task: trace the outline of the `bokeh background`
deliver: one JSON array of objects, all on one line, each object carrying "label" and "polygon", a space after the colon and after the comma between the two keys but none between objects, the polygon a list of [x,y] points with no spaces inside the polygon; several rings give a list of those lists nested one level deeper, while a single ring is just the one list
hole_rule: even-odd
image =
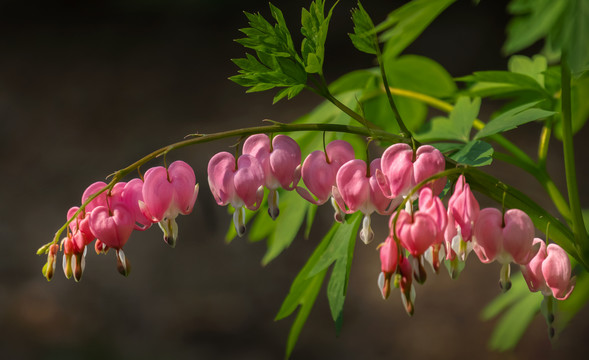
[{"label": "bokeh background", "polygon": [[[49,284],[40,273],[46,258],[34,255],[37,247],[49,241],[65,220],[66,209],[77,204],[85,187],[160,147],[196,132],[205,133],[257,125],[266,118],[288,123],[316,106],[322,100],[309,93],[271,106],[272,94],[244,94],[244,89],[226,79],[237,71],[229,59],[243,56],[245,50],[232,40],[241,36],[237,29],[246,25],[244,10],[269,15],[267,0],[166,0],[56,1],[3,1],[0,5],[0,165],[0,359],[282,359],[292,318],[273,322],[291,283],[331,222],[331,209],[320,209],[310,240],[298,238],[281,256],[263,268],[260,264],[266,245],[239,238],[228,245],[222,240],[231,220],[226,211],[215,204],[206,184],[206,167],[209,157],[233,144],[234,139],[172,152],[168,160],[182,159],[193,166],[202,189],[192,215],[179,217],[180,235],[175,250],[164,244],[157,226],[144,233],[134,233],[125,249],[134,269],[127,279],[116,272],[114,255],[98,256],[89,251],[83,282],[66,281],[60,270]],[[495,323],[480,321],[480,310],[498,294],[498,264],[483,266],[472,256],[459,280],[452,282],[444,272],[417,288],[416,314],[410,319],[403,310],[397,291],[385,302],[375,287],[380,265],[374,246],[357,246],[344,313],[344,328],[337,338],[323,289],[294,351],[292,359],[491,358],[565,358],[586,349],[589,314],[585,308],[552,347],[547,339],[544,319],[537,317],[515,351],[503,354],[486,351],[486,344]],[[477,6],[465,0],[450,6],[405,53],[426,55],[441,63],[455,77],[477,70],[505,70],[507,60],[500,52],[507,20],[506,1],[483,1]],[[330,81],[350,70],[374,66],[372,57],[355,52],[346,35],[353,30],[349,12],[355,1],[342,0],[335,9],[327,42],[326,75]],[[552,210],[536,181],[507,165],[496,164],[488,169],[507,183],[523,187],[532,198]],[[539,128],[531,124],[508,134],[534,156]],[[302,6],[308,6],[308,1],[276,1],[295,34]],[[365,0],[364,6],[377,22],[402,2]],[[552,142],[549,169],[564,190],[560,143]],[[587,173],[586,131],[576,138],[580,179]],[[385,219],[377,220],[376,235],[384,233]],[[582,204],[587,205],[588,191],[581,186]],[[482,206],[495,205],[479,195]],[[488,115],[493,104],[483,107]]]}]

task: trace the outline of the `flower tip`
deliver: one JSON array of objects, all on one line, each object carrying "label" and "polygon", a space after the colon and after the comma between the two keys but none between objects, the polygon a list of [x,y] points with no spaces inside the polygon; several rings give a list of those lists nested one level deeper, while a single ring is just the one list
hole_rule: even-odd
[{"label": "flower tip", "polygon": [[171,248],[175,248],[177,240],[176,238],[172,236],[168,236],[164,235],[164,242],[166,242]]},{"label": "flower tip", "polygon": [[120,274],[126,277],[129,275],[131,269],[130,264],[124,253],[122,249],[118,249],[116,253],[117,263],[117,269]]},{"label": "flower tip", "polygon": [[276,220],[276,219],[279,215],[280,212],[278,208],[268,208],[268,213],[272,220]]}]

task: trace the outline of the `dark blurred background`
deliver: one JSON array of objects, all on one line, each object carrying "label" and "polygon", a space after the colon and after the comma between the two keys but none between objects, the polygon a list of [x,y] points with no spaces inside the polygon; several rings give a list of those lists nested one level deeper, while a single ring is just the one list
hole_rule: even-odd
[{"label": "dark blurred background", "polygon": [[[247,25],[242,10],[269,15],[267,1],[164,0],[72,1],[3,1],[0,6],[0,158],[3,170],[0,182],[0,359],[275,359],[282,358],[293,317],[277,322],[273,320],[293,280],[331,221],[331,209],[321,208],[310,240],[298,238],[281,256],[263,268],[260,264],[266,245],[237,238],[228,246],[223,239],[231,220],[225,209],[214,204],[205,175],[209,157],[235,143],[231,140],[171,152],[169,160],[183,159],[193,166],[202,189],[192,215],[179,217],[180,233],[176,249],[169,249],[156,226],[144,233],[135,232],[124,249],[134,268],[128,279],[116,273],[114,255],[98,256],[89,250],[83,282],[66,281],[60,268],[51,284],[40,273],[46,258],[34,255],[38,247],[51,240],[55,231],[63,224],[68,208],[78,204],[85,187],[148,153],[194,132],[206,133],[257,125],[266,118],[288,123],[316,106],[321,100],[310,93],[271,106],[272,93],[244,94],[244,89],[226,79],[237,72],[230,59],[244,56],[244,49],[232,40],[241,36],[237,29]],[[396,292],[384,302],[375,284],[381,266],[374,246],[358,246],[355,254],[341,335],[337,338],[323,289],[293,353],[292,359],[481,358],[560,358],[586,349],[588,310],[583,310],[551,348],[543,318],[537,317],[515,351],[504,355],[485,350],[494,322],[481,322],[479,311],[498,294],[498,264],[482,266],[473,255],[460,279],[452,282],[444,271],[417,288],[416,314],[409,319]],[[424,54],[439,62],[455,77],[479,70],[505,70],[507,60],[500,52],[507,20],[506,1],[483,1],[477,7],[470,1],[458,1],[439,17],[405,53]],[[350,70],[374,66],[372,57],[354,51],[346,35],[353,30],[349,12],[356,2],[341,0],[334,12],[327,42],[326,75],[330,81]],[[530,196],[551,210],[536,181],[508,166],[496,164],[488,170],[508,183],[523,187]],[[531,125],[508,134],[534,156],[539,128]],[[308,1],[275,1],[283,11],[294,35],[300,20],[300,10]],[[366,0],[362,3],[377,22],[403,2]],[[552,142],[550,170],[563,190],[560,142]],[[578,146],[579,176],[587,173],[587,152]],[[384,234],[385,218],[377,222],[376,234]],[[497,206],[480,196],[481,206]],[[588,192],[582,189],[582,203],[586,205]]]}]

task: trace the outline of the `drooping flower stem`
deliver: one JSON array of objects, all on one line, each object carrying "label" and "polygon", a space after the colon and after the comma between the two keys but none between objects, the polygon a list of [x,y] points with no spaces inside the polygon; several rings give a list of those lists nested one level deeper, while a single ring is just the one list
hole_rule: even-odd
[{"label": "drooping flower stem", "polygon": [[273,133],[288,132],[311,131],[350,133],[373,138],[379,140],[385,140],[396,143],[401,142],[407,142],[408,140],[402,137],[381,130],[335,124],[284,124],[276,123],[273,125],[245,128],[210,134],[196,134],[191,138],[171,144],[156,150],[140,159],[130,165],[111,174],[112,178],[110,182],[97,192],[90,196],[56,233],[53,240],[39,248],[37,254],[46,254],[52,244],[56,244],[60,239],[62,233],[67,229],[69,225],[85,208],[89,203],[101,194],[112,189],[114,185],[130,173],[136,170],[146,163],[160,156],[164,156],[170,151],[193,145],[234,137],[244,137],[255,134],[264,133],[268,134]]},{"label": "drooping flower stem", "polygon": [[571,99],[571,72],[567,62],[567,54],[563,51],[561,63],[562,110],[562,118],[564,161],[568,194],[571,211],[572,227],[576,244],[580,248],[583,257],[589,260],[589,241],[582,216],[576,174],[572,128]]}]

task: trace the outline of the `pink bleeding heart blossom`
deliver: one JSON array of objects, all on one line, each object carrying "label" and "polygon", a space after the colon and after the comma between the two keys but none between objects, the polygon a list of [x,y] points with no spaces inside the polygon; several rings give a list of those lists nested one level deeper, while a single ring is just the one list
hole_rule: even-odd
[{"label": "pink bleeding heart blossom", "polygon": [[448,202],[448,226],[446,230],[445,237],[447,252],[447,259],[451,260],[458,254],[460,261],[465,261],[466,257],[473,247],[472,241],[474,225],[480,212],[480,208],[478,203],[465,180],[464,176],[461,174],[456,183],[454,191]]},{"label": "pink bleeding heart blossom", "polygon": [[431,188],[425,187],[419,191],[419,212],[427,213],[434,221],[436,228],[436,237],[432,245],[425,252],[425,258],[431,265],[434,271],[438,274],[441,262],[445,256],[443,244],[444,242],[444,235],[448,222],[448,218],[446,210],[441,200],[438,196],[434,196]]},{"label": "pink bleeding heart blossom", "polygon": [[523,275],[531,292],[541,291],[544,296],[552,296],[559,300],[566,300],[573,290],[575,283],[575,277],[571,278],[571,266],[569,258],[567,254],[561,247],[556,244],[550,244],[546,246],[545,242],[538,238],[534,238],[534,245],[539,244],[540,248],[537,254],[527,265],[521,267]]},{"label": "pink bleeding heart blossom", "polygon": [[[406,196],[415,185],[428,178],[444,170],[445,166],[445,160],[443,154],[433,146],[427,145],[420,146],[415,153],[410,145],[403,143],[397,143],[386,149],[382,156],[381,164],[383,170],[376,175],[384,194],[390,198],[395,198],[399,196]],[[444,177],[436,180],[427,186],[432,188],[434,195],[440,194],[444,187],[447,179]]]},{"label": "pink bleeding heart blossom", "polygon": [[384,299],[389,297],[391,286],[391,278],[397,270],[398,258],[398,251],[396,242],[392,236],[388,236],[384,243],[379,246],[381,266],[381,272],[378,279],[378,286]]},{"label": "pink bleeding heart blossom", "polygon": [[336,183],[337,187],[333,187],[332,193],[340,209],[349,214],[360,211],[364,214],[363,226],[360,232],[360,238],[366,244],[372,241],[374,234],[370,226],[370,215],[375,211],[381,214],[391,214],[387,209],[391,201],[382,193],[374,174],[380,167],[380,157],[372,161],[370,165],[370,174],[367,173],[367,166],[365,161],[358,159],[351,160],[342,165],[338,171],[336,177]]},{"label": "pink bleeding heart blossom", "polygon": [[230,204],[235,208],[233,219],[237,234],[242,237],[245,233],[245,212],[244,207],[254,211],[258,209],[263,199],[264,194],[263,187],[265,179],[263,168],[257,159],[253,156],[246,154],[241,155],[236,163],[234,156],[227,152],[220,152],[213,156],[208,163],[208,181],[210,189],[217,203],[222,206]]},{"label": "pink bleeding heart blossom", "polygon": [[299,145],[291,137],[284,135],[278,135],[272,138],[272,144],[270,144],[270,138],[265,134],[256,134],[247,138],[243,146],[243,154],[253,155],[260,163],[264,171],[265,185],[269,190],[268,203],[268,211],[270,216],[275,220],[279,213],[277,189],[281,187],[289,191],[294,190],[300,179],[301,175],[301,153]]},{"label": "pink bleeding heart blossom", "polygon": [[[355,159],[354,149],[349,143],[343,140],[334,140],[326,146],[325,152],[317,150],[308,155],[303,164],[301,170],[301,174],[303,181],[307,188],[297,187],[296,190],[305,200],[317,205],[321,205],[328,201],[332,196],[332,190],[334,185],[336,185],[336,176],[340,167],[349,161]],[[332,205],[335,210],[335,219],[340,222],[343,221],[344,216],[332,197]],[[314,195],[317,199],[313,198]]]},{"label": "pink bleeding heart blossom", "polygon": [[[150,168],[145,174],[142,189],[143,201],[138,200],[141,211],[146,218],[158,223],[164,234],[164,241],[174,248],[177,239],[178,229],[175,218],[180,214],[186,215],[191,213],[198,194],[199,187],[196,183],[195,175],[193,169],[186,163],[182,161],[174,161],[167,169],[161,166]],[[139,195],[134,193],[133,198],[139,199]],[[135,223],[137,216],[133,214],[133,222]]]},{"label": "pink bleeding heart blossom", "polygon": [[[396,224],[396,235],[400,243],[411,255],[412,266],[414,268],[416,280],[420,283],[424,283],[426,279],[426,273],[423,264],[423,255],[438,240],[439,225],[436,219],[425,211],[418,210],[412,214],[404,210],[400,210]],[[392,236],[395,227],[394,220],[396,216],[396,213],[391,216],[389,225]]]},{"label": "pink bleeding heart blossom", "polygon": [[89,216],[89,224],[92,232],[101,243],[108,247],[116,250],[117,263],[117,267],[120,273],[126,276],[129,274],[130,266],[122,249],[129,238],[135,226],[134,216],[123,203],[117,203],[109,207],[103,206],[99,206],[93,209]]},{"label": "pink bleeding heart blossom", "polygon": [[507,291],[511,287],[510,276],[510,268],[509,264],[512,262],[522,265],[527,265],[539,250],[539,244],[534,245],[534,226],[529,216],[524,212],[518,209],[511,209],[506,211],[504,215],[498,209],[492,208],[485,208],[480,211],[479,215],[474,227],[474,239],[475,243],[473,248],[482,263],[489,263],[497,260],[502,266],[500,281],[500,285],[503,291]]}]

